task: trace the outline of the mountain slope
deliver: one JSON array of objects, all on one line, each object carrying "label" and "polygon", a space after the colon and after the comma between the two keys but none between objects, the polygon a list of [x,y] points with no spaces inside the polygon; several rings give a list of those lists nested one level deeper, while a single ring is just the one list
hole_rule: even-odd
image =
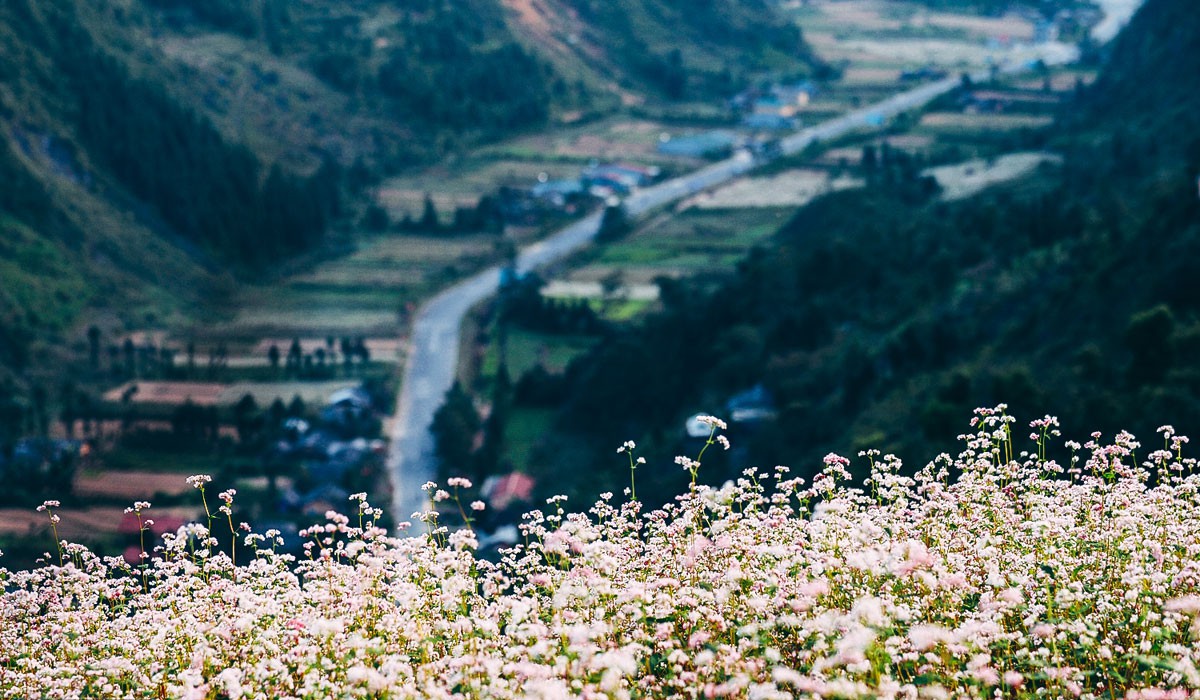
[{"label": "mountain slope", "polygon": [[638,103],[648,96],[673,100],[724,97],[742,88],[748,79],[761,74],[808,75],[828,70],[805,45],[798,27],[777,15],[771,4],[758,0],[707,0],[703,2],[608,0],[504,0],[513,13],[518,27],[560,66],[577,68],[590,78],[617,88],[624,101]]},{"label": "mountain slope", "polygon": [[[523,20],[519,3],[490,0],[383,2],[252,0],[126,0],[115,2],[11,0],[0,5],[0,354],[0,370],[53,365],[49,357],[98,318],[117,328],[144,325],[149,314],[159,322],[234,284],[227,272],[250,276],[317,244],[340,211],[339,193],[359,191],[378,177],[508,133],[542,127],[553,120],[612,109],[632,90],[659,100],[668,91],[630,49],[686,37],[697,42],[700,30],[729,23],[731,30],[684,50],[677,65],[688,97],[712,96],[711,67],[699,65],[701,55],[719,56],[723,66],[745,54],[773,71],[804,72],[811,58],[765,2],[711,2],[683,14],[674,0],[627,4],[632,15],[654,19],[627,24],[608,8],[556,0],[534,3],[557,16],[570,16],[584,42],[541,41]],[[756,28],[785,38],[760,49]]]}]

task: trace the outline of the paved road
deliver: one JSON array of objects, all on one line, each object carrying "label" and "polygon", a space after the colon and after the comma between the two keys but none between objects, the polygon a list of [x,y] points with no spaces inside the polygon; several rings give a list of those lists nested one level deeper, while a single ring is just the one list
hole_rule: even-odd
[{"label": "paved road", "polygon": [[[397,521],[402,521],[425,508],[427,495],[419,487],[436,476],[433,441],[429,428],[433,416],[454,381],[459,349],[459,331],[463,319],[471,307],[496,293],[499,287],[500,267],[492,267],[440,293],[421,307],[412,326],[410,349],[406,361],[387,463],[393,490],[393,512]],[[596,234],[602,214],[597,212],[522,250],[518,258],[518,270],[522,272],[537,268],[564,257],[588,243]]]},{"label": "paved road", "polygon": [[[436,471],[430,423],[447,390],[453,385],[458,358],[460,325],[469,308],[498,292],[500,267],[492,267],[438,294],[420,309],[412,327],[411,346],[405,367],[387,463],[393,489],[395,518],[400,522],[426,507],[427,501],[421,485],[435,478]],[[859,128],[874,126],[895,115],[923,105],[957,87],[961,79],[956,76],[911,89],[880,102],[798,132],[780,141],[783,154],[798,153],[815,141],[833,139]],[[762,163],[742,150],[731,157],[686,175],[638,191],[625,199],[624,205],[631,216],[640,216],[646,212],[734,179]],[[522,273],[554,262],[589,243],[596,234],[602,214],[595,213],[520,251],[517,268]],[[1044,56],[1048,64],[1073,61],[1073,52],[1060,49]],[[1001,70],[1017,73],[1027,67],[1027,63],[1014,63]],[[988,76],[985,72],[971,76],[979,82]]]}]

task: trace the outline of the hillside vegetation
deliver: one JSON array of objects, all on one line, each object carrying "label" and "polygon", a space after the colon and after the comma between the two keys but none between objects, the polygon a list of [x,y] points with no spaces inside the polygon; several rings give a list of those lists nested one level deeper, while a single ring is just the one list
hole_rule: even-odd
[{"label": "hillside vegetation", "polygon": [[[664,285],[664,311],[610,339],[566,373],[559,437],[549,440],[535,469],[557,484],[561,475],[582,474],[575,486],[585,491],[619,487],[624,473],[614,460],[582,454],[575,444],[617,444],[632,437],[658,458],[678,452],[684,420],[690,413],[719,411],[728,397],[761,383],[773,398],[779,419],[743,435],[740,459],[758,465],[789,464],[808,473],[830,449],[875,447],[914,459],[955,449],[956,417],[975,404],[1005,401],[1024,413],[1060,415],[1068,435],[1094,428],[1109,432],[1123,426],[1145,435],[1167,420],[1193,427],[1200,423],[1200,377],[1192,360],[1200,346],[1200,299],[1195,281],[1200,273],[1200,207],[1195,188],[1200,165],[1200,97],[1186,87],[1200,60],[1200,19],[1184,0],[1149,0],[1112,50],[1100,81],[1062,114],[1044,144],[1065,154],[1065,165],[963,202],[939,203],[923,190],[910,161],[893,153],[869,173],[869,188],[828,195],[800,211],[767,248],[745,260],[737,273],[719,282],[708,278]],[[655,471],[664,496],[678,491],[683,474]]]},{"label": "hillside vegetation", "polygon": [[[784,26],[767,4],[713,3],[682,14],[666,0],[638,5],[657,19],[624,26],[617,14],[552,3],[552,11],[569,14],[585,42],[541,41],[516,3],[487,0],[459,2],[335,2],[133,0],[117,3],[15,0],[0,5],[0,317],[0,377],[16,378],[32,366],[53,375],[51,360],[98,317],[115,329],[195,319],[198,299],[222,300],[240,279],[258,279],[284,259],[321,247],[329,231],[362,206],[355,196],[382,176],[515,131],[542,128],[560,118],[614,110],[628,90],[658,101],[681,97],[641,64],[644,54],[627,51],[665,33],[666,22],[691,36],[721,24],[736,28],[704,43],[704,53],[732,65],[745,50],[758,56],[759,28],[773,37]],[[755,65],[774,71],[806,72],[810,56],[794,30],[769,42],[771,58]],[[691,65],[699,52],[672,66],[685,74],[686,96],[708,99],[725,89],[707,78],[716,68]],[[606,56],[601,63],[589,52],[598,49]]]}]

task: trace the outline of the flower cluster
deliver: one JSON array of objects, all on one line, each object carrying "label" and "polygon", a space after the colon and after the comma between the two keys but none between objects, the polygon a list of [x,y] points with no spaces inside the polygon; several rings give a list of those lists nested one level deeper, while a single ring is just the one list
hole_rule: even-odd
[{"label": "flower cluster", "polygon": [[560,499],[524,517],[524,540],[494,563],[479,555],[470,529],[449,530],[428,516],[424,533],[406,538],[388,537],[359,493],[359,525],[336,513],[307,531],[310,555],[298,560],[274,552],[275,532],[245,537],[255,556],[240,567],[217,549],[206,527],[191,524],[158,546],[156,557],[139,569],[67,545],[64,563],[28,572],[0,572],[0,695],[7,697],[75,696],[221,698],[378,697],[508,697],[989,698],[997,697],[1200,698],[1200,476],[1172,430],[1165,430],[1166,447],[1139,464],[1126,433],[1107,444],[1095,437],[1063,468],[1047,457],[1057,422],[1034,421],[1030,451],[1019,451],[1012,419],[999,409],[981,412],[958,458],[941,457],[908,477],[897,459],[864,451],[872,475],[865,490],[848,481],[848,460],[831,454],[811,486],[782,468],[752,471],[719,489],[698,484],[664,509],[644,513],[637,502],[616,503],[607,495],[587,513],[565,513]]}]

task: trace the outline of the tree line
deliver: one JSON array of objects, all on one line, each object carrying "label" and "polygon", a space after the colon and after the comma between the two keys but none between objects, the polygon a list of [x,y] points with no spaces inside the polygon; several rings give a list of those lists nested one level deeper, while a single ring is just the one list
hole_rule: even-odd
[{"label": "tree line", "polygon": [[81,141],[92,155],[103,162],[126,189],[153,207],[156,215],[182,237],[226,261],[254,270],[318,244],[331,220],[340,213],[339,191],[340,177],[337,166],[330,160],[307,179],[286,172],[274,164],[263,179],[261,162],[244,146],[227,143],[210,122],[179,104],[161,86],[133,78],[118,61],[93,49],[78,52],[70,74],[78,99],[76,123]]}]

